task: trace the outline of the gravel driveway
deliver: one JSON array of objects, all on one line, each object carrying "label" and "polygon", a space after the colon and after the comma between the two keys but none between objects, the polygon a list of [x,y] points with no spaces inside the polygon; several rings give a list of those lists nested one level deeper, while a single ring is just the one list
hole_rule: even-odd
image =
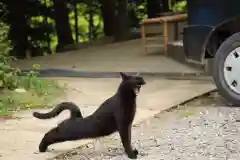
[{"label": "gravel driveway", "polygon": [[[133,145],[139,150],[140,154],[138,157],[139,160],[240,160],[240,122],[236,122],[237,116],[240,120],[240,108],[228,107],[223,105],[224,101],[215,93],[209,96],[201,98],[171,111],[161,113],[150,119],[138,125],[133,127],[133,131],[132,135],[133,139]],[[120,142],[118,134],[114,134],[114,135],[98,140],[91,144],[87,145],[55,158],[58,160],[70,159],[75,160],[122,160],[127,159],[123,152],[122,146]]]}]

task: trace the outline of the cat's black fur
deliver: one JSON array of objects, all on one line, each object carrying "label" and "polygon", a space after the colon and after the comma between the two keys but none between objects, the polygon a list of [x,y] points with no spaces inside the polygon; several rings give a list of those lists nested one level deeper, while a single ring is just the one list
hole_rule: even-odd
[{"label": "cat's black fur", "polygon": [[45,134],[39,146],[40,152],[45,152],[48,146],[52,144],[67,141],[77,140],[81,139],[90,138],[95,138],[109,135],[117,131],[119,132],[124,149],[129,158],[133,159],[137,158],[138,151],[132,148],[131,143],[131,129],[133,120],[135,115],[136,107],[136,97],[141,87],[145,82],[143,78],[139,76],[129,76],[121,72],[122,81],[115,95],[108,99],[91,115],[87,117],[83,118],[78,106],[70,102],[64,102],[60,104],[54,109],[48,113],[42,113],[34,112],[33,116],[40,119],[45,119],[52,118],[58,115],[62,111],[66,109],[70,110],[71,114],[70,118],[63,121],[57,127],[52,129]]},{"label": "cat's black fur", "polygon": [[83,118],[82,114],[78,106],[75,104],[71,102],[63,102],[59,104],[53,109],[53,110],[47,113],[43,113],[35,112],[33,114],[34,117],[41,119],[46,119],[53,118],[57,116],[64,110],[69,110],[70,112],[70,119],[73,118],[80,117],[78,118]]}]

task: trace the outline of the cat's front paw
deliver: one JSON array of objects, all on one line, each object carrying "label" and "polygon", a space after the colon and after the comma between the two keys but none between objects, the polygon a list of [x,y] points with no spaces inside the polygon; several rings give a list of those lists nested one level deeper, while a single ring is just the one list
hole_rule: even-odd
[{"label": "cat's front paw", "polygon": [[135,149],[133,151],[135,155],[138,155],[138,151],[139,150]]},{"label": "cat's front paw", "polygon": [[133,151],[127,154],[128,156],[128,158],[133,159],[137,159],[138,152],[135,148]]},{"label": "cat's front paw", "polygon": [[47,146],[45,144],[44,146],[42,142],[39,146],[39,152],[46,152],[47,148]]}]

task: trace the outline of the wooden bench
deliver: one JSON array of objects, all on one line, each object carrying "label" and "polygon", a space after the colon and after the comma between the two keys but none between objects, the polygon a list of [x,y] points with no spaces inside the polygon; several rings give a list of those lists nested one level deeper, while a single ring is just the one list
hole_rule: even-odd
[{"label": "wooden bench", "polygon": [[146,56],[147,52],[147,48],[150,47],[159,47],[163,46],[159,43],[157,44],[147,45],[146,43],[147,39],[146,32],[146,25],[151,24],[158,23],[163,24],[163,32],[164,44],[163,44],[165,56],[166,55],[168,54],[168,49],[167,47],[169,39],[169,24],[172,23],[174,24],[174,39],[177,40],[178,38],[179,31],[178,30],[178,22],[183,22],[187,20],[187,14],[178,14],[176,15],[168,16],[164,16],[157,18],[147,19],[143,21],[142,20],[141,27],[141,34],[142,44],[144,49],[144,53]]}]

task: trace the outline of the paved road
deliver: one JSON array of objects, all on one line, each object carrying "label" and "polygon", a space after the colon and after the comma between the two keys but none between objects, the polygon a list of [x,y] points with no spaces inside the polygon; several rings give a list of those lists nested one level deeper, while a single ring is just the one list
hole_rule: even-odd
[{"label": "paved road", "polygon": [[[103,73],[133,72],[158,73],[162,74],[175,73],[202,73],[203,69],[194,68],[178,62],[162,54],[163,48],[157,48],[157,50],[152,52],[149,48],[149,55],[144,55],[142,48],[141,40],[133,40],[130,41],[112,44],[100,46],[90,47],[85,49],[56,54],[55,56],[50,56],[36,57],[32,59],[28,60],[20,60],[16,61],[13,65],[21,68],[22,69],[32,69],[32,64],[40,64],[40,69],[59,69],[50,71],[52,70],[45,71],[45,74],[50,74],[73,76],[90,76],[94,77],[93,74],[98,75],[102,73],[104,75]],[[76,71],[75,73],[70,71]],[[68,72],[64,71],[68,70]]]}]

